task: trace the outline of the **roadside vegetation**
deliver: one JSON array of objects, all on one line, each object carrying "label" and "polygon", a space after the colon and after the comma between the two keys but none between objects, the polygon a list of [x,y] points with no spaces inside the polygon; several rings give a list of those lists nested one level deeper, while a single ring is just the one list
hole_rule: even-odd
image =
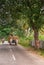
[{"label": "roadside vegetation", "polygon": [[[19,44],[20,44],[25,47],[28,48],[32,48],[31,44],[30,46],[31,41],[33,41],[34,39],[35,43],[35,46],[37,51],[39,52],[40,51],[42,56],[43,54],[44,56],[44,51],[42,50],[37,50],[39,47],[39,43],[40,41],[38,40],[44,40],[44,0],[0,0],[0,41],[3,37],[4,38],[7,40],[8,39],[8,35],[11,33],[18,36],[19,38]],[[43,33],[42,34],[38,32],[42,32],[40,31],[41,29]]]},{"label": "roadside vegetation", "polygon": [[[33,35],[31,34],[28,38],[24,37],[21,37],[19,41],[19,44],[26,48],[28,50],[26,51],[31,51],[31,52],[39,55],[44,57],[44,49],[35,49],[35,48],[30,45],[32,44],[30,44],[33,39]],[[39,35],[39,40],[44,40],[44,35],[40,34]]]}]

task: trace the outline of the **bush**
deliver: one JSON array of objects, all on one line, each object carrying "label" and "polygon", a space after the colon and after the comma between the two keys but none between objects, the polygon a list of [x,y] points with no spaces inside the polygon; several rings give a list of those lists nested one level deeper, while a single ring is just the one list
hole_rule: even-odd
[{"label": "bush", "polygon": [[34,38],[31,36],[29,37],[20,37],[19,41],[19,45],[20,44],[25,47],[29,47],[30,45],[30,41]]}]

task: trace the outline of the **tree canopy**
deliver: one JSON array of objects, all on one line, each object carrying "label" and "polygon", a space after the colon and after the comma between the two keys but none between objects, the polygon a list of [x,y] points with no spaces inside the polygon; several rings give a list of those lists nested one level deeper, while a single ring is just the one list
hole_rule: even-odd
[{"label": "tree canopy", "polygon": [[[27,28],[26,24],[27,26],[27,24],[33,29],[34,33],[35,42],[37,45],[38,37],[38,32],[40,28],[41,30],[41,28],[44,24],[44,0],[0,0],[0,28],[2,29],[6,27],[8,28],[15,27],[19,29],[19,28],[22,29],[24,28],[22,27],[26,28],[25,27]],[[22,21],[25,20],[26,22]],[[27,21],[26,20],[27,18]],[[18,23],[18,21],[19,21],[19,22]]]},{"label": "tree canopy", "polygon": [[[0,25],[6,26],[6,25],[10,26],[11,24],[11,26],[16,25],[16,20],[21,18],[21,14],[22,15],[25,17],[29,18],[29,21],[28,22],[32,28],[34,28],[39,29],[42,25],[43,23],[44,25],[44,21],[41,19],[44,19],[43,15],[40,14],[42,14],[41,10],[42,6],[42,4],[41,0],[0,0]],[[39,25],[39,23],[40,23],[40,24]]]}]

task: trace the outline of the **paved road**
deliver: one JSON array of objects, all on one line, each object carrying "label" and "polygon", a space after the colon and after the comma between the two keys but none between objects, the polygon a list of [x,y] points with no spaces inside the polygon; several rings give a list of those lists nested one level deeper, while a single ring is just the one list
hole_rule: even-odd
[{"label": "paved road", "polygon": [[29,53],[22,47],[20,45],[16,46],[11,46],[7,44],[6,45],[4,44],[5,45],[0,45],[0,65],[44,65],[44,60],[43,60],[40,58],[39,58],[33,54]]}]

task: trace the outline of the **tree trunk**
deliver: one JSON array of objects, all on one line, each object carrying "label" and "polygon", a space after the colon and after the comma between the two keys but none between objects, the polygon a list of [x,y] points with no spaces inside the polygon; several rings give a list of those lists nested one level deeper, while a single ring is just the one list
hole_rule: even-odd
[{"label": "tree trunk", "polygon": [[35,44],[35,48],[37,48],[38,49],[40,45],[38,37],[38,31],[36,30],[34,30],[34,36]]}]

